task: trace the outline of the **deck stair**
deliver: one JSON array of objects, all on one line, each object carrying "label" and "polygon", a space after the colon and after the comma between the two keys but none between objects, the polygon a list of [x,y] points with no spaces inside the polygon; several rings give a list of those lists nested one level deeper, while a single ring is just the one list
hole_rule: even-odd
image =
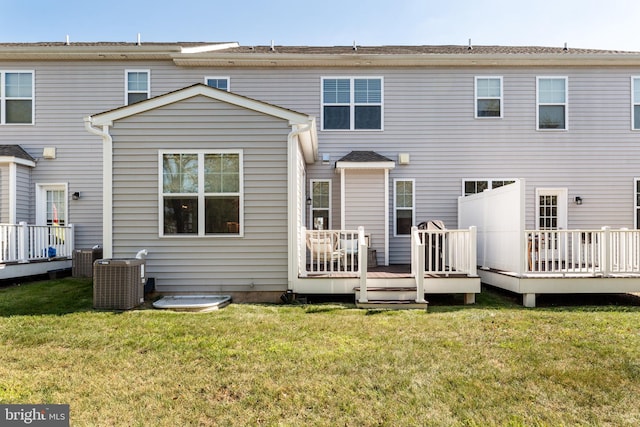
[{"label": "deck stair", "polygon": [[360,302],[360,287],[354,288],[356,305],[358,308],[381,309],[422,309],[426,310],[428,306],[428,302],[418,303],[415,301],[416,297],[416,287],[367,287],[367,302]]}]

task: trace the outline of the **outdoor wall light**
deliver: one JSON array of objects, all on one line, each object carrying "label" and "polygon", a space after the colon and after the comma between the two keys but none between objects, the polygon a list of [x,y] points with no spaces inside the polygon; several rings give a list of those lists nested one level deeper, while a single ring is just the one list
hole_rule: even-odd
[{"label": "outdoor wall light", "polygon": [[312,202],[312,201],[311,197],[307,197],[306,201],[306,205],[309,206],[311,206]]},{"label": "outdoor wall light", "polygon": [[75,200],[79,200],[80,198],[80,193],[78,192],[74,192],[72,195],[72,199]]},{"label": "outdoor wall light", "polygon": [[576,195],[575,200],[576,205],[582,205],[583,201],[581,197]]}]

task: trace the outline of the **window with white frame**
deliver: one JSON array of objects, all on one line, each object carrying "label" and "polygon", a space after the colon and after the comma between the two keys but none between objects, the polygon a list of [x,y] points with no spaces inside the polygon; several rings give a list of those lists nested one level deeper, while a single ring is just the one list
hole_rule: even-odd
[{"label": "window with white frame", "polygon": [[568,111],[568,92],[567,77],[537,77],[537,121],[539,130],[564,130],[568,129],[567,123]]},{"label": "window with white frame", "polygon": [[476,113],[475,118],[483,118],[487,117],[500,118],[502,117],[502,91],[502,77],[475,77],[476,98],[475,109]]},{"label": "window with white frame", "polygon": [[505,185],[514,183],[516,181],[512,179],[482,179],[478,180],[463,180],[462,187],[462,195],[467,196],[473,194],[480,193],[488,189],[493,189],[498,188]]},{"label": "window with white frame", "polygon": [[310,180],[311,216],[311,227],[316,230],[331,229],[330,215],[331,209],[331,180]]},{"label": "window with white frame", "polygon": [[632,130],[640,130],[640,77],[632,77]]},{"label": "window with white frame", "polygon": [[34,71],[0,71],[0,124],[33,124],[34,120]]},{"label": "window with white frame", "polygon": [[415,191],[414,193],[415,180],[411,179],[412,180],[394,180],[394,185],[395,195],[394,199],[395,235],[409,235],[411,232],[411,228],[414,223]]},{"label": "window with white frame", "polygon": [[125,73],[126,84],[125,91],[125,103],[128,105],[136,103],[150,98],[150,70],[126,70]]},{"label": "window with white frame", "polygon": [[322,82],[322,130],[383,130],[383,79],[379,77],[356,78],[352,77],[336,78],[323,77]]},{"label": "window with white frame", "polygon": [[635,227],[636,229],[640,229],[640,178],[636,178],[635,181]]},{"label": "window with white frame", "polygon": [[228,77],[205,77],[205,84],[208,86],[216,88],[221,90],[230,91],[230,78]]},{"label": "window with white frame", "polygon": [[241,235],[243,227],[243,160],[241,151],[217,151],[181,152],[160,152],[161,224],[161,235]]}]

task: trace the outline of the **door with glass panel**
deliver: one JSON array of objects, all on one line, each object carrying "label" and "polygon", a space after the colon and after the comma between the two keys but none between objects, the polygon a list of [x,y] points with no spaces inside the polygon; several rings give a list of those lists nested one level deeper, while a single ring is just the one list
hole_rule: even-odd
[{"label": "door with glass panel", "polygon": [[541,188],[536,190],[536,229],[541,231],[534,236],[533,248],[543,259],[561,261],[564,257],[564,247],[563,240],[565,237],[551,231],[556,230],[567,230],[567,195],[568,193],[566,188]]},{"label": "door with glass panel", "polygon": [[330,215],[331,209],[331,180],[310,180],[310,197],[311,201],[310,212],[310,228],[317,230],[324,230],[331,229]]},{"label": "door with glass panel", "polygon": [[47,227],[38,227],[32,230],[32,245],[31,249],[33,253],[29,256],[36,257],[42,256],[49,257],[59,255],[65,240],[65,231],[58,227],[63,227],[67,225],[67,188],[65,184],[38,184],[36,187],[36,224],[40,226],[49,226]]}]

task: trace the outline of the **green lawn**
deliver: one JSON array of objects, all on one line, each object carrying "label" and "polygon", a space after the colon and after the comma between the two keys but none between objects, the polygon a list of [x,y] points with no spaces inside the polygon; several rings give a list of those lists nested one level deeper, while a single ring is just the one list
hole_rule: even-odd
[{"label": "green lawn", "polygon": [[640,425],[640,304],[633,300],[611,299],[595,305],[596,298],[586,299],[587,306],[562,306],[563,299],[538,299],[548,306],[526,310],[501,293],[484,290],[475,306],[465,306],[456,298],[438,298],[426,311],[369,311],[355,309],[352,304],[331,303],[287,306],[234,304],[213,313],[177,313],[143,309],[121,313],[92,311],[91,281],[69,278],[0,289],[0,403],[70,403],[72,426],[303,425],[349,426],[466,425],[552,426],[565,425]]}]

